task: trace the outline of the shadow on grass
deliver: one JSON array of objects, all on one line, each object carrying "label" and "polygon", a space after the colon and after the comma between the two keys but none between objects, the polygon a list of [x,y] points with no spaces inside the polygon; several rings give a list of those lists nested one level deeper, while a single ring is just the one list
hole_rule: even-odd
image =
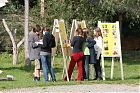
[{"label": "shadow on grass", "polygon": [[[22,67],[14,67],[4,68],[0,68],[0,70],[14,70],[18,69],[19,70],[23,70],[27,72],[31,72],[34,71],[35,66],[24,67],[20,66]],[[63,68],[62,67],[58,68],[59,67],[53,67],[54,73],[61,72],[63,71]],[[44,68],[40,69],[43,70],[43,69]]]}]

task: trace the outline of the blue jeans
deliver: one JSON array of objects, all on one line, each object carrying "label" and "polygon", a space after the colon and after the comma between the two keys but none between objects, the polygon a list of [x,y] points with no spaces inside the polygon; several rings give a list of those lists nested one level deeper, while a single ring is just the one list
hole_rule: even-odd
[{"label": "blue jeans", "polygon": [[89,66],[90,56],[88,55],[84,55],[84,59],[82,64],[83,70],[83,79],[88,79],[89,81]]},{"label": "blue jeans", "polygon": [[47,66],[48,68],[52,78],[52,81],[56,80],[53,69],[51,66],[51,55],[41,55],[41,59],[43,67],[44,79],[45,83],[46,82],[50,81],[48,79],[48,77]]},{"label": "blue jeans", "polygon": [[98,61],[96,58],[96,64],[94,64],[94,66],[96,74],[96,78],[98,78],[102,79],[101,75],[102,75],[100,63],[101,59],[101,54]]}]

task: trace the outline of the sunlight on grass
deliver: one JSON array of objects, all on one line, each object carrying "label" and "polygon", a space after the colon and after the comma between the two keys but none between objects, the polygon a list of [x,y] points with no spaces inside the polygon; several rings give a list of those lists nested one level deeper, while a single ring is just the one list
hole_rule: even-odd
[{"label": "sunlight on grass", "polygon": [[[120,64],[117,58],[115,60],[113,77],[112,81],[110,78],[111,72],[111,58],[109,58],[105,59],[105,72],[106,80],[104,81],[94,81],[92,80],[91,71],[90,74],[90,81],[84,81],[76,82],[78,81],[73,81],[73,78],[70,82],[64,81],[62,81],[62,76],[64,64],[63,62],[63,58],[59,56],[58,55],[55,59],[54,65],[53,67],[54,71],[57,81],[55,83],[50,80],[48,83],[44,82],[44,78],[42,74],[41,77],[41,81],[37,82],[33,81],[34,66],[34,62],[31,62],[31,66],[29,67],[24,67],[25,63],[24,60],[25,59],[20,57],[18,65],[13,65],[12,62],[12,56],[7,56],[5,55],[10,55],[6,53],[4,55],[0,57],[0,70],[4,71],[2,72],[4,73],[0,74],[0,78],[6,78],[8,74],[9,75],[13,75],[14,76],[13,81],[0,81],[0,90],[6,89],[17,88],[29,87],[46,86],[51,86],[64,85],[68,85],[85,84],[123,84],[130,85],[131,84],[135,85],[139,85],[140,81],[139,83],[140,75],[139,71],[140,65],[140,59],[136,58],[123,57],[123,66],[124,76],[124,80],[121,80],[121,73]],[[76,65],[74,69],[74,71],[75,79],[76,79],[78,74],[77,65]],[[67,62],[67,68],[69,64],[69,59]],[[63,75],[66,76],[66,75],[67,74]]]}]

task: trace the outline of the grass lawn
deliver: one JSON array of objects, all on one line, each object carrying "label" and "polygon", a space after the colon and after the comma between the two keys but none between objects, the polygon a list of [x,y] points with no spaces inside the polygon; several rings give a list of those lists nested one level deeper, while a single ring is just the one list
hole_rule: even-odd
[{"label": "grass lawn", "polygon": [[[140,58],[131,56],[132,57],[123,57],[123,64],[124,80],[121,80],[121,73],[120,64],[118,58],[115,58],[114,71],[113,79],[110,79],[111,71],[111,58],[105,58],[105,70],[106,80],[104,81],[93,81],[90,72],[90,81],[75,81],[71,80],[70,82],[64,81],[62,81],[62,74],[64,65],[63,60],[63,58],[59,56],[56,56],[54,65],[53,67],[57,82],[53,83],[55,82],[50,81],[46,83],[44,80],[43,75],[41,75],[41,81],[37,82],[33,81],[34,63],[35,62],[30,63],[33,64],[29,67],[25,67],[24,54],[22,53],[19,54],[19,61],[18,65],[13,65],[12,61],[12,55],[10,54],[5,53],[1,53],[0,60],[0,70],[4,71],[2,72],[4,73],[0,74],[0,78],[6,78],[8,74],[9,75],[13,75],[13,81],[0,81],[0,90],[6,89],[17,88],[34,87],[49,86],[66,85],[84,84],[118,84],[135,85],[139,85],[140,81]],[[77,76],[78,71],[77,68],[77,64],[74,70],[75,79]],[[67,67],[69,64],[69,60],[67,63]]]}]

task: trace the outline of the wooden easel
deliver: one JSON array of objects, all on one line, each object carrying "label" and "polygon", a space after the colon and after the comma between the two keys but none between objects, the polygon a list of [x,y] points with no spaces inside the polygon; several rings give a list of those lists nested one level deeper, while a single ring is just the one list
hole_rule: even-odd
[{"label": "wooden easel", "polygon": [[[120,57],[120,62],[121,72],[121,76],[122,80],[124,80],[123,73],[122,57],[121,48],[120,32],[119,26],[119,22],[117,20],[116,23],[101,23],[101,21],[98,21],[98,25],[101,29],[103,37],[103,43],[102,58],[102,62],[103,76],[103,80],[105,80],[105,74],[104,61],[104,57],[112,57],[112,61],[111,72],[111,79],[113,79],[113,75],[114,63],[114,58],[116,57]],[[111,42],[112,43],[108,43],[108,50],[105,49],[105,45],[107,42]]]},{"label": "wooden easel", "polygon": [[52,49],[52,57],[53,55],[52,66],[53,66],[55,58],[56,50],[57,50],[58,40],[60,37],[60,42],[63,56],[64,64],[63,72],[62,77],[63,80],[64,73],[65,71],[67,76],[67,80],[69,83],[69,80],[67,68],[66,64],[67,62],[67,56],[69,56],[68,50],[66,45],[68,44],[67,40],[66,31],[65,33],[66,30],[65,29],[64,20],[57,21],[59,20],[57,19],[54,20],[54,25],[52,34],[55,36],[56,46],[56,47]]}]

